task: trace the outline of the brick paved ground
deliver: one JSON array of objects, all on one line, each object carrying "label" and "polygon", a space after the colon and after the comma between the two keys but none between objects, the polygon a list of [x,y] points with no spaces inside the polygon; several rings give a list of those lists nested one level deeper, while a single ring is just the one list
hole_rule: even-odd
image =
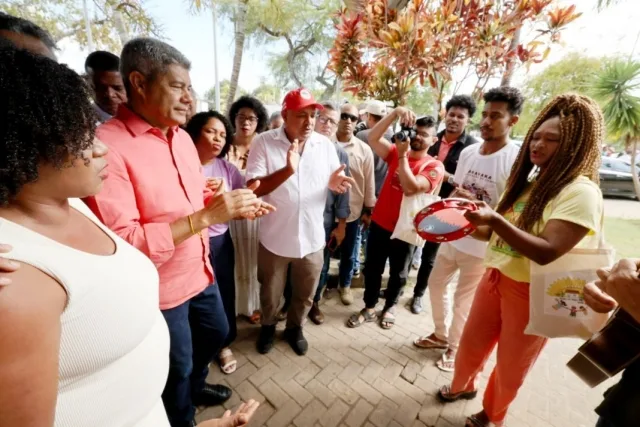
[{"label": "brick paved ground", "polygon": [[[255,399],[262,403],[250,425],[273,427],[360,427],[420,427],[429,426],[444,427],[463,426],[465,417],[481,409],[481,398],[466,402],[458,402],[444,406],[438,402],[434,396],[439,387],[450,382],[451,374],[441,372],[434,365],[440,353],[416,349],[411,343],[414,338],[433,329],[428,300],[424,299],[427,312],[417,316],[410,313],[404,305],[407,301],[406,294],[398,311],[396,326],[387,332],[375,324],[367,324],[357,329],[346,328],[345,322],[349,315],[362,307],[362,289],[356,289],[356,303],[350,307],[343,306],[335,292],[321,303],[327,320],[321,327],[308,322],[304,330],[311,347],[306,357],[298,357],[283,340],[279,340],[269,355],[259,355],[254,348],[259,328],[239,318],[239,338],[232,347],[238,361],[238,370],[233,374],[225,377],[216,367],[211,370],[209,381],[227,384],[234,390],[234,396],[224,407],[233,408],[242,400]],[[592,409],[599,403],[603,391],[610,383],[593,390],[581,383],[564,365],[579,346],[579,341],[562,339],[550,342],[528,378],[511,408],[507,422],[508,427],[593,427],[597,419]],[[220,416],[225,408],[208,408],[198,415],[199,420]],[[495,360],[493,356],[483,376],[481,386],[482,391]],[[279,331],[285,326],[281,322]]]}]

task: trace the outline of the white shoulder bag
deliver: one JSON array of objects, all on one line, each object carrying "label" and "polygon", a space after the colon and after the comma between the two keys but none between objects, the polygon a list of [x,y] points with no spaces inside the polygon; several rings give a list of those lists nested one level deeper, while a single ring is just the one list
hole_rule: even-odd
[{"label": "white shoulder bag", "polygon": [[611,267],[615,260],[615,250],[605,243],[604,218],[603,214],[597,249],[581,249],[575,248],[551,263],[543,266],[530,261],[530,318],[524,333],[550,338],[565,337],[573,337],[587,339],[602,328],[608,320],[610,314],[601,314],[595,312],[584,303],[583,289],[585,285],[598,279],[596,272],[598,269]]},{"label": "white shoulder bag", "polygon": [[[425,242],[416,232],[413,222],[415,217],[421,209],[437,201],[441,198],[437,195],[440,189],[442,182],[436,188],[429,193],[421,193],[410,196],[404,195],[401,204],[399,217],[391,237],[393,239],[398,239],[406,242],[414,246],[423,247]],[[415,176],[419,175],[432,161],[427,161],[419,169]]]}]

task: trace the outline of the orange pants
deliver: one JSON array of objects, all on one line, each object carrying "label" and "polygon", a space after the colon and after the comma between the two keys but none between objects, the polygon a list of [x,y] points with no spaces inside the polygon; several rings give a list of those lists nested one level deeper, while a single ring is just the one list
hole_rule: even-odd
[{"label": "orange pants", "polygon": [[483,408],[490,421],[499,425],[505,419],[509,405],[514,400],[521,385],[547,342],[546,338],[523,334],[529,319],[529,284],[512,280],[495,269],[487,269],[477,289],[471,310],[462,335],[455,362],[455,370],[451,389],[452,393],[476,390],[479,375],[497,343],[497,363],[491,374],[483,400]]}]

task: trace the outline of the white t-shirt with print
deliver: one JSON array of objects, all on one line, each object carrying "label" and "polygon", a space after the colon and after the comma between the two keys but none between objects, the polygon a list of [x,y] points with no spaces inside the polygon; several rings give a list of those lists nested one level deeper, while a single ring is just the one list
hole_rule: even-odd
[{"label": "white t-shirt with print", "polygon": [[[460,186],[474,194],[477,199],[485,202],[493,208],[497,205],[499,199],[505,189],[513,165],[520,149],[517,145],[510,141],[497,152],[487,155],[480,154],[481,143],[470,145],[461,152],[454,178],[456,185]],[[482,259],[486,251],[487,243],[480,241],[469,236],[451,243],[457,250]]]}]

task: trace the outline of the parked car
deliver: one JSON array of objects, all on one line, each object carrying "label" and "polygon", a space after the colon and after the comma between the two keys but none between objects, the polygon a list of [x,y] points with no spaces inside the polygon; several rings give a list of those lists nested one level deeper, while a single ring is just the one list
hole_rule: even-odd
[{"label": "parked car", "polygon": [[631,165],[623,160],[617,158],[602,156],[602,164],[599,171],[600,177],[600,188],[604,196],[615,196],[637,198],[634,187],[632,177]]}]

